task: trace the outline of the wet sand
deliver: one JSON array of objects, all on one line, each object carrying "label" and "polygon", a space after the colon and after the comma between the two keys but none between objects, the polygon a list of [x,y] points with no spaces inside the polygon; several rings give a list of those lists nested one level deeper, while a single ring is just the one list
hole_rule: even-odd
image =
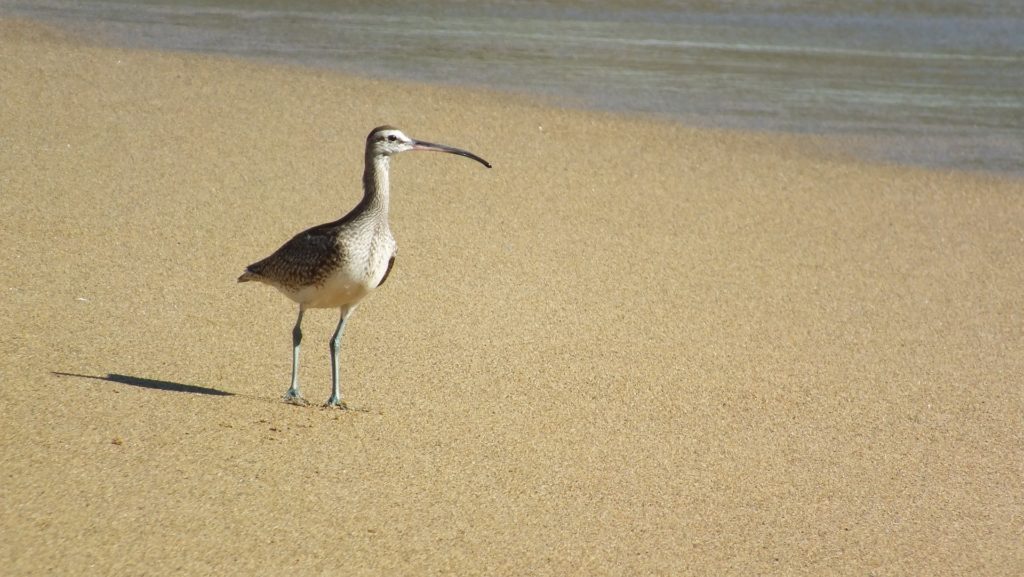
[{"label": "wet sand", "polygon": [[[99,48],[37,25],[5,20],[0,23],[0,319],[0,472],[0,564],[9,575],[436,575],[705,575],[710,574],[1019,575],[1024,569],[1024,182],[983,175],[869,165],[837,155],[813,140],[707,130],[578,111],[482,92],[368,80],[326,72],[216,58]],[[350,412],[285,405],[295,307],[269,287],[235,284],[237,274],[303,228],[339,217],[358,200],[364,136],[383,122],[399,126],[414,137],[464,147],[492,161],[494,169],[448,155],[406,154],[392,162],[392,225],[400,250],[392,277],[355,313],[342,346],[342,380]],[[330,393],[327,342],[337,317],[329,310],[306,314],[302,377],[305,395],[320,402]]]}]

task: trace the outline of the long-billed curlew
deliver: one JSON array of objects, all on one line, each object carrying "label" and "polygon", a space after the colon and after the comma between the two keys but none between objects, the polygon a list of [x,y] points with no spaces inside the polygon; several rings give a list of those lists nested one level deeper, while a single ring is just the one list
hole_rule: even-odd
[{"label": "long-billed curlew", "polygon": [[298,371],[302,318],[307,308],[340,308],[340,320],[330,342],[332,373],[332,393],[325,406],[347,408],[341,399],[338,356],[340,341],[347,321],[363,298],[387,279],[395,260],[396,244],[389,227],[388,217],[389,197],[389,160],[392,155],[409,150],[439,151],[464,156],[475,160],[490,168],[490,164],[479,156],[461,149],[412,139],[396,128],[381,125],[367,136],[363,180],[364,196],[354,209],[339,220],[319,225],[299,233],[268,257],[247,267],[237,282],[259,281],[274,287],[299,304],[298,317],[292,332],[293,340],[291,384],[284,397],[285,401],[296,404],[307,404],[299,392]]}]

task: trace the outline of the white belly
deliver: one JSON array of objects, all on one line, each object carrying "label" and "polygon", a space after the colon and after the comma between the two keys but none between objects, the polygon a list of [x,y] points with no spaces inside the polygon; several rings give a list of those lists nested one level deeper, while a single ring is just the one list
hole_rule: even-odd
[{"label": "white belly", "polygon": [[365,283],[353,280],[345,275],[336,274],[326,280],[323,284],[304,287],[296,291],[290,291],[282,290],[288,297],[307,308],[338,308],[356,304],[369,293],[370,289]]}]

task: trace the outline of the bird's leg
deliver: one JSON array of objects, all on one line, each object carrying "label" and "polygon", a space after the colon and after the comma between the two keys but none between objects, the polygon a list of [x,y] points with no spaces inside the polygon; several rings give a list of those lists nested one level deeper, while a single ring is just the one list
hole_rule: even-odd
[{"label": "bird's leg", "polygon": [[341,400],[340,384],[339,379],[339,361],[338,357],[341,339],[343,334],[347,319],[353,309],[346,307],[342,307],[339,322],[330,342],[330,346],[332,373],[332,394],[325,404],[324,407],[338,407],[342,409],[347,409],[347,405]]},{"label": "bird's leg", "polygon": [[298,373],[300,346],[302,337],[301,324],[303,318],[304,308],[300,307],[297,320],[292,332],[293,340],[292,368],[291,383],[290,387],[284,396],[285,402],[300,405],[306,405],[309,403],[303,399],[299,390]]}]

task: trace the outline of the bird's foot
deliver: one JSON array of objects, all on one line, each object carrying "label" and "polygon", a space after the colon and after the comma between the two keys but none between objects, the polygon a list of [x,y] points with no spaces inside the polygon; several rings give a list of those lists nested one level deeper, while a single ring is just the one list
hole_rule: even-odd
[{"label": "bird's foot", "polygon": [[308,406],[309,402],[302,397],[297,390],[290,390],[283,396],[283,401],[287,403],[299,406]]},{"label": "bird's foot", "polygon": [[348,410],[347,404],[338,397],[332,395],[325,403],[323,406],[326,408],[337,408],[341,410]]}]

